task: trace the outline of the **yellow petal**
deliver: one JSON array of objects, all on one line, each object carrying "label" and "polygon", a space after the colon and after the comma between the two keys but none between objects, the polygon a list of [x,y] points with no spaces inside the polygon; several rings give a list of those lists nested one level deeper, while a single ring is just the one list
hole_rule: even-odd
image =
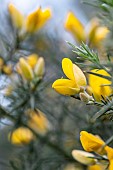
[{"label": "yellow petal", "polygon": [[82,145],[84,149],[85,150],[89,152],[96,152],[100,154],[106,153],[105,149],[101,147],[106,143],[98,137],[93,135],[94,134],[91,134],[85,131],[81,131],[80,136],[80,140]]},{"label": "yellow petal", "polygon": [[51,12],[50,9],[46,9],[45,11],[42,11],[41,8],[38,8],[38,9],[29,15],[28,16],[26,20],[26,31],[32,33],[39,30],[42,26],[43,28],[43,26],[46,22],[51,16]]},{"label": "yellow petal", "polygon": [[22,74],[26,80],[32,80],[34,76],[33,73],[32,69],[29,64],[28,64],[24,58],[20,58],[19,63],[19,64]]},{"label": "yellow petal", "polygon": [[37,21],[39,20],[41,13],[40,15],[41,11],[41,8],[38,8],[37,10],[30,14],[28,16],[26,20],[26,31],[29,32],[34,32],[35,28],[36,30]]},{"label": "yellow petal", "polygon": [[96,30],[93,42],[97,47],[98,44],[99,46],[101,42],[102,44],[102,42],[107,36],[110,31],[109,31],[107,27],[98,27]]},{"label": "yellow petal", "polygon": [[37,62],[35,66],[34,71],[35,75],[41,77],[44,75],[45,69],[45,65],[44,58],[42,57],[40,57]]},{"label": "yellow petal", "polygon": [[78,42],[85,41],[85,35],[84,26],[82,24],[75,15],[71,12],[69,12],[67,17],[66,20],[65,25],[65,29],[71,33]]},{"label": "yellow petal", "polygon": [[64,58],[62,61],[62,67],[63,71],[67,77],[71,80],[75,81],[75,79],[73,69],[73,65],[72,61],[68,58]]},{"label": "yellow petal", "polygon": [[23,16],[16,8],[13,4],[9,4],[9,6],[8,7],[11,18],[12,21],[14,26],[17,28],[20,28],[18,29],[22,28],[24,21],[24,17]]},{"label": "yellow petal", "polygon": [[96,31],[99,26],[99,20],[97,18],[93,18],[87,25],[85,29],[86,30],[87,38],[88,43],[93,44],[94,44],[94,40]]},{"label": "yellow petal", "polygon": [[51,10],[49,9],[45,9],[47,10],[41,11],[41,14],[36,26],[36,31],[43,27],[44,25],[48,20],[49,18],[50,20],[51,14]]},{"label": "yellow petal", "polygon": [[73,64],[73,69],[74,77],[76,82],[79,87],[82,86],[86,86],[87,82],[86,84],[86,78],[82,71],[77,65]]},{"label": "yellow petal", "polygon": [[[89,77],[89,84],[92,89],[92,91],[96,100],[99,101],[101,100],[101,95],[105,97],[110,95],[112,92],[112,90],[110,86],[102,86],[105,85],[110,85],[111,83],[110,81],[104,78],[102,78],[98,76],[90,74]],[[110,76],[106,71],[102,69],[103,70],[93,69],[95,70],[91,70],[91,72],[96,73],[107,76]]]},{"label": "yellow petal", "polygon": [[110,161],[109,170],[113,170],[113,159]]},{"label": "yellow petal", "polygon": [[78,94],[80,90],[72,80],[64,79],[59,79],[57,80],[53,83],[52,88],[53,88],[59,93],[63,95],[73,95]]},{"label": "yellow petal", "polygon": [[32,132],[27,128],[23,127],[21,127],[15,130],[11,133],[9,135],[9,140],[10,140],[12,144],[19,145],[27,144],[31,142],[32,139],[33,141],[34,136]]},{"label": "yellow petal", "polygon": [[105,149],[107,153],[108,159],[111,160],[113,159],[113,148],[112,148],[108,146],[106,146]]},{"label": "yellow petal", "polygon": [[34,68],[38,60],[38,55],[36,54],[32,54],[27,57],[27,63],[32,67],[30,68]]},{"label": "yellow petal", "polygon": [[84,151],[78,150],[73,150],[72,153],[73,158],[77,160],[79,162],[85,165],[94,165],[97,161],[94,157],[94,155],[90,153]]},{"label": "yellow petal", "polygon": [[103,165],[99,164],[101,165],[93,165],[88,167],[88,170],[106,170],[107,166],[108,165]]}]

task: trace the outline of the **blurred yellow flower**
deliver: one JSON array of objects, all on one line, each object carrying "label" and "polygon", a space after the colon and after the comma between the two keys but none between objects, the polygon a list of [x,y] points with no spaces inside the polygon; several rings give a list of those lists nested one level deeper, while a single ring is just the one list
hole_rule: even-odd
[{"label": "blurred yellow flower", "polygon": [[23,27],[24,21],[24,17],[16,8],[13,4],[9,4],[8,8],[9,10],[10,16],[13,24],[17,29],[21,29]]},{"label": "blurred yellow flower", "polygon": [[91,20],[89,24],[85,26],[83,26],[83,25],[80,21],[74,14],[73,12],[69,12],[66,19],[65,24],[65,29],[70,32],[78,43],[81,43],[82,41],[86,43],[88,43],[93,46],[99,46],[103,39],[105,39],[107,35],[109,32],[109,30],[105,27],[100,26],[99,21],[96,19],[95,18]]},{"label": "blurred yellow flower", "polygon": [[7,75],[11,75],[12,73],[13,68],[12,70],[12,64],[6,63],[2,57],[0,57],[0,72],[1,72]]},{"label": "blurred yellow flower", "polygon": [[[97,101],[99,101],[103,98],[100,96],[106,97],[110,95],[111,93],[112,95],[112,88],[108,85],[111,85],[111,81],[108,80],[104,78],[94,75],[90,74],[89,77],[89,84],[92,89],[92,92],[94,96]],[[101,69],[102,70],[95,69],[93,70],[91,70],[91,72],[100,74],[105,76],[109,76],[110,78],[110,76],[105,70]]]},{"label": "blurred yellow flower", "polygon": [[11,143],[16,145],[20,145],[29,144],[34,138],[34,136],[32,132],[27,128],[23,127],[20,127],[16,129],[12,132],[10,132],[9,136],[8,136]]},{"label": "blurred yellow flower", "polygon": [[45,9],[47,10],[42,11],[41,7],[39,8],[35,11],[29,15],[28,16],[26,20],[26,31],[30,33],[32,33],[38,31],[39,29],[43,27],[43,26],[51,16],[51,13],[50,9]]},{"label": "blurred yellow flower", "polygon": [[32,54],[27,57],[27,62],[31,67],[33,70],[38,60],[39,56],[36,54]]},{"label": "blurred yellow flower", "polygon": [[62,61],[62,68],[64,73],[67,77],[69,79],[66,79],[62,78],[57,80],[53,83],[52,88],[53,88],[59,93],[63,95],[74,95],[79,93],[82,88],[84,88],[85,85],[86,87],[86,78],[82,71],[77,65],[73,64],[71,60],[67,58],[64,58]]},{"label": "blurred yellow flower", "polygon": [[29,81],[33,80],[33,78],[38,77],[42,77],[44,73],[45,69],[45,63],[43,57],[39,57],[39,56],[35,54],[31,54],[33,55],[30,55],[26,58],[20,58],[18,63],[17,64],[16,69],[19,74],[26,80]]},{"label": "blurred yellow flower", "polygon": [[102,139],[99,138],[101,137],[95,136],[85,131],[81,131],[80,136],[81,134],[80,138],[82,145],[84,149],[85,150],[89,152],[95,152],[105,157],[106,158],[108,158],[108,160],[104,160],[102,161],[98,160],[97,165],[90,166],[89,165],[88,170],[106,170],[107,167],[110,170],[112,170],[113,168],[113,148],[112,148],[107,145],[106,144]]},{"label": "blurred yellow flower", "polygon": [[34,130],[36,132],[42,135],[43,135],[48,132],[48,131],[50,128],[50,124],[47,118],[44,114],[44,112],[43,114],[40,110],[36,109],[34,110],[29,110],[27,111],[28,121],[28,126]]},{"label": "blurred yellow flower", "polygon": [[13,24],[17,29],[21,29],[25,30],[25,32],[29,33],[33,33],[37,31],[42,28],[44,24],[48,21],[49,18],[50,20],[51,14],[51,10],[49,9],[42,10],[40,6],[36,11],[35,11],[31,13],[25,18],[16,8],[13,4],[9,4],[9,6],[8,6],[11,19]]},{"label": "blurred yellow flower", "polygon": [[96,136],[92,134],[85,131],[81,131],[80,136],[80,140],[83,147],[85,151],[91,152],[95,152],[99,154],[103,154],[106,153],[105,148],[102,147],[105,143],[103,140]]},{"label": "blurred yellow flower", "polygon": [[24,58],[20,58],[19,61],[19,66],[21,73],[24,77],[26,80],[32,80],[33,78],[33,72],[31,67]]}]

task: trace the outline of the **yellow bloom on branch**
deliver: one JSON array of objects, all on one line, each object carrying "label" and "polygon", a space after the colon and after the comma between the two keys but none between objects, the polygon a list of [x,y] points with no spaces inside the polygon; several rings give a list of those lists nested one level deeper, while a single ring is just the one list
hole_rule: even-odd
[{"label": "yellow bloom on branch", "polygon": [[35,54],[33,54],[29,55],[27,58],[23,58],[23,57],[19,59],[19,62],[17,64],[16,69],[18,73],[22,76],[22,78],[28,81],[30,81],[34,79],[36,77],[40,77],[40,78],[44,75],[45,67],[45,63],[43,57],[39,57],[39,56]]},{"label": "yellow bloom on branch", "polygon": [[99,21],[96,19],[95,18],[90,21],[90,23],[89,23],[85,26],[83,25],[79,19],[75,16],[73,12],[69,12],[66,19],[65,24],[65,29],[70,32],[77,42],[79,43],[83,42],[88,43],[93,46],[99,46],[103,39],[105,39],[107,35],[109,32],[109,30],[104,26],[100,26]]},{"label": "yellow bloom on branch", "polygon": [[67,77],[69,79],[65,79],[63,78],[57,80],[53,83],[52,88],[53,88],[59,93],[63,95],[74,95],[79,93],[84,86],[86,86],[86,78],[82,71],[77,65],[73,64],[71,60],[67,58],[64,58],[62,61],[62,68],[64,73]]},{"label": "yellow bloom on branch", "polygon": [[9,10],[10,16],[13,24],[17,29],[21,29],[23,27],[24,21],[24,17],[20,12],[20,10],[19,12],[13,4],[9,4],[8,8]]},{"label": "yellow bloom on branch", "polygon": [[48,131],[50,128],[50,124],[47,118],[44,114],[44,112],[43,114],[40,110],[36,109],[34,110],[29,110],[27,111],[28,121],[28,126],[32,129],[37,133],[41,135],[43,135],[48,132]]},{"label": "yellow bloom on branch", "polygon": [[[99,101],[103,98],[101,96],[107,97],[108,96],[112,94],[112,88],[110,87],[111,83],[112,82],[104,78],[94,75],[90,74],[89,77],[89,84],[92,89],[92,92],[94,96],[97,101]],[[101,69],[102,70],[95,69],[93,70],[91,70],[91,72],[99,74],[106,76],[107,76],[111,77],[110,76],[105,70]]]},{"label": "yellow bloom on branch", "polygon": [[75,13],[69,12],[66,20],[65,25],[66,30],[70,32],[78,42],[85,41],[86,37],[84,27],[83,25],[74,14]]},{"label": "yellow bloom on branch", "polygon": [[43,27],[46,22],[50,19],[51,15],[51,10],[49,9],[42,10],[40,6],[36,11],[35,11],[31,13],[26,17],[23,16],[17,8],[16,10],[16,8],[13,4],[9,4],[9,6],[8,6],[11,19],[14,26],[18,29],[22,29],[26,31],[28,33],[33,33],[37,31]]},{"label": "yellow bloom on branch", "polygon": [[47,10],[42,11],[41,7],[39,8],[35,11],[29,15],[28,16],[26,20],[26,31],[30,33],[38,31],[39,29],[43,27],[43,26],[51,16],[51,12],[50,9],[45,9]]},{"label": "yellow bloom on branch", "polygon": [[27,128],[23,127],[20,127],[14,130],[14,131],[9,134],[9,139],[12,144],[19,145],[29,144],[34,138],[34,136],[32,132]]},{"label": "yellow bloom on branch", "polygon": [[107,145],[106,144],[100,137],[96,136],[85,131],[81,131],[80,135],[80,139],[83,147],[85,151],[90,152],[94,152],[99,154],[106,158],[107,159],[103,161],[105,162],[100,161],[100,163],[98,159],[97,165],[90,166],[89,165],[88,170],[96,170],[96,167],[99,170],[106,170],[107,167],[110,170],[112,170],[113,168],[113,148],[112,148]]},{"label": "yellow bloom on branch", "polygon": [[81,131],[80,136],[80,140],[83,147],[85,151],[92,152],[93,151],[97,153],[102,154],[106,153],[105,149],[102,147],[105,143],[103,140],[96,136],[92,134],[85,131]]}]

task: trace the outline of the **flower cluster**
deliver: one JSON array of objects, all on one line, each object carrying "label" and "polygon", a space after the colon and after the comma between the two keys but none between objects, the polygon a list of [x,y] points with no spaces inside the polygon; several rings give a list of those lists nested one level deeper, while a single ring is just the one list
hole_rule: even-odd
[{"label": "flower cluster", "polygon": [[39,109],[35,109],[35,110],[30,109],[28,110],[27,110],[25,114],[26,114],[27,118],[27,124],[25,124],[29,127],[28,128],[23,126],[21,126],[15,129],[11,132],[9,134],[9,139],[12,144],[19,145],[23,145],[28,144],[33,140],[35,140],[35,136],[33,132],[35,132],[37,134],[41,135],[45,135],[51,127],[49,122],[45,114],[40,111]]},{"label": "flower cluster", "polygon": [[34,54],[30,55],[26,58],[26,59],[22,57],[21,59],[20,57],[18,64],[17,62],[16,70],[22,77],[24,80],[29,81],[30,81],[37,77],[42,78],[42,77],[44,74],[45,69],[45,65],[43,57],[38,57],[38,55]]},{"label": "flower cluster", "polygon": [[9,7],[8,7],[11,19],[14,26],[18,29],[26,33],[26,32],[29,33],[34,33],[43,27],[43,26],[48,20],[51,16],[51,12],[50,9],[48,9],[42,10],[40,6],[36,11],[35,11],[30,14],[26,17],[23,16],[16,8],[13,4],[9,4]]},{"label": "flower cluster", "polygon": [[[73,157],[78,161],[84,164],[89,166],[88,169],[89,170],[105,170],[107,167],[110,170],[112,170],[113,168],[113,148],[109,147],[99,136],[96,136],[85,131],[81,131],[80,136],[80,140],[83,147],[85,151],[73,150],[72,153]],[[90,153],[88,152],[94,152],[96,154]],[[87,152],[85,152],[86,150]]]},{"label": "flower cluster", "polygon": [[101,27],[97,18],[90,21],[90,23],[84,27],[82,23],[79,20],[74,14],[75,13],[69,12],[65,23],[65,29],[71,33],[77,42],[81,43],[82,42],[88,43],[92,46],[96,47],[100,45],[103,40],[104,38],[105,40],[105,38],[109,32],[109,31],[106,27],[102,26]]}]

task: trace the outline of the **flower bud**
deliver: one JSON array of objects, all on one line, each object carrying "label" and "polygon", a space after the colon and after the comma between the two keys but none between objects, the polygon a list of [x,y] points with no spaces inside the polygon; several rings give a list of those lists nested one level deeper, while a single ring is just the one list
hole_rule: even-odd
[{"label": "flower bud", "polygon": [[12,65],[4,65],[3,68],[3,72],[8,75],[10,75],[12,72]]},{"label": "flower bud", "polygon": [[43,56],[42,58],[41,56],[38,60],[38,61],[34,69],[34,72],[36,76],[42,77],[45,71],[45,64]]},{"label": "flower bud", "polygon": [[19,62],[19,66],[21,70],[22,75],[23,75],[26,80],[32,80],[34,76],[33,73],[31,66],[28,64],[24,58],[20,58]]},{"label": "flower bud", "polygon": [[27,113],[29,119],[28,122],[28,126],[33,129],[33,130],[41,135],[44,135],[50,128],[50,124],[47,118],[46,117],[40,110],[36,109],[34,110],[28,110]]},{"label": "flower bud", "polygon": [[24,19],[23,15],[19,12],[13,4],[9,4],[9,6],[8,7],[11,18],[13,25],[18,29],[22,28],[24,20]]},{"label": "flower bud", "polygon": [[77,150],[73,150],[72,153],[73,158],[77,160],[79,162],[85,165],[92,165],[96,164],[97,160],[98,159],[95,159],[93,154],[92,153],[84,152],[86,151]]},{"label": "flower bud", "polygon": [[9,134],[9,136],[8,136],[11,143],[17,145],[22,145],[30,143],[31,140],[33,140],[34,136],[32,132],[27,128],[23,127],[20,127],[14,130],[14,131]]},{"label": "flower bud", "polygon": [[93,97],[88,94],[85,92],[84,93],[82,92],[79,94],[81,101],[88,103],[90,101],[94,101]]}]

